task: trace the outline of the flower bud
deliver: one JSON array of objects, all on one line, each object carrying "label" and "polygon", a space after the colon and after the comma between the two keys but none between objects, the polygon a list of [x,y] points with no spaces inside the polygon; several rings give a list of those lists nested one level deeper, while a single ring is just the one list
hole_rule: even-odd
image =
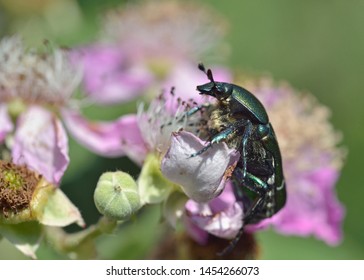
[{"label": "flower bud", "polygon": [[140,207],[140,199],[137,188],[137,185],[133,178],[127,173],[120,171],[114,172],[107,172],[101,175],[95,190],[94,197],[95,204],[99,212],[109,218],[117,220],[125,220],[138,211]]}]

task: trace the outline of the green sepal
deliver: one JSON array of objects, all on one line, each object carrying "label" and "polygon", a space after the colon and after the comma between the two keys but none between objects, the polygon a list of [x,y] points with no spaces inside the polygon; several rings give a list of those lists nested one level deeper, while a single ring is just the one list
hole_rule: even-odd
[{"label": "green sepal", "polygon": [[142,204],[148,204],[159,203],[163,201],[168,197],[171,192],[175,187],[173,183],[164,177],[160,170],[160,161],[158,157],[153,154],[149,154],[144,163],[140,176],[138,180],[138,184],[139,192]]},{"label": "green sepal", "polygon": [[0,224],[0,235],[7,239],[10,242],[19,250],[24,254],[34,259],[36,258],[35,253],[39,246],[42,235],[42,226],[37,222],[23,222],[25,223],[13,224]]}]

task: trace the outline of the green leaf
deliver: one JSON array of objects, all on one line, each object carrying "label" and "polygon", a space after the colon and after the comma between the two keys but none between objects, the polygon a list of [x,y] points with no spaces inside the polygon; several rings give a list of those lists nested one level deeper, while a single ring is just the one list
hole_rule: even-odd
[{"label": "green leaf", "polygon": [[42,235],[42,227],[39,223],[35,222],[23,222],[25,223],[13,224],[0,224],[0,233],[3,237],[7,239],[18,249],[24,254],[34,259],[36,258],[35,253],[39,246]]}]

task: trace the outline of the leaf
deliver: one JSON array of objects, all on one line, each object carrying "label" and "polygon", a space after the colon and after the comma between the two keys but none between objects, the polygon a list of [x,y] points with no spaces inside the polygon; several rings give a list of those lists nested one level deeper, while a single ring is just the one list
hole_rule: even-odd
[{"label": "leaf", "polygon": [[42,227],[39,223],[35,222],[23,222],[25,223],[13,224],[0,224],[0,233],[3,237],[7,239],[18,249],[24,254],[34,259],[36,259],[35,253],[39,246],[42,235]]}]

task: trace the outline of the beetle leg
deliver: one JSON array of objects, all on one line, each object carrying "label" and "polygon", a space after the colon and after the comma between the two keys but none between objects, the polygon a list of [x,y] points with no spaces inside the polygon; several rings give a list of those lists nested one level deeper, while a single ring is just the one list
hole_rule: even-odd
[{"label": "beetle leg", "polygon": [[262,208],[267,194],[273,187],[257,177],[247,171],[244,178],[243,173],[239,167],[234,170],[234,174],[238,182],[242,183],[245,187],[254,192],[258,195],[258,198],[254,201],[252,205],[244,217],[244,225],[249,224],[251,220]]},{"label": "beetle leg", "polygon": [[219,143],[224,140],[226,139],[239,128],[246,125],[248,123],[250,123],[251,124],[249,120],[243,120],[236,122],[230,126],[213,136],[209,144],[200,150],[195,153],[192,154],[188,157],[194,157],[199,155],[205,152],[215,143]]},{"label": "beetle leg", "polygon": [[210,148],[211,148],[212,144],[221,142],[222,141],[226,139],[230,134],[234,132],[235,129],[232,127],[230,127],[226,129],[215,135],[212,139],[209,144],[200,150],[195,153],[192,154],[188,157],[195,157],[205,152]]},{"label": "beetle leg", "polygon": [[251,136],[253,125],[252,127],[252,123],[248,120],[247,121],[247,125],[246,125],[242,139],[242,156],[241,156],[243,160],[242,165],[243,163],[243,178],[247,177],[246,176],[247,170],[247,145],[250,134]]},{"label": "beetle leg", "polygon": [[243,172],[238,168],[234,170],[236,178],[240,181],[239,188],[242,180],[244,182],[249,181],[251,182],[244,184],[248,189],[258,194],[258,197],[250,208],[248,212],[243,219],[243,224],[242,228],[238,231],[237,235],[231,240],[228,246],[218,253],[219,256],[223,256],[230,253],[234,248],[237,244],[244,232],[245,226],[250,223],[250,220],[260,211],[263,206],[265,199],[266,195],[270,188],[270,186],[260,179],[247,171],[245,177],[243,177]]},{"label": "beetle leg", "polygon": [[208,108],[212,105],[209,103],[204,103],[204,104],[197,106],[193,107],[185,113],[185,116],[188,117],[198,112],[199,111],[200,111],[205,108]]},{"label": "beetle leg", "polygon": [[[243,178],[243,172],[240,168],[236,168],[234,172],[240,187],[241,181],[245,182],[250,180],[249,184],[246,184],[249,189],[258,194],[258,197],[255,201],[249,210],[247,215],[244,216],[243,221],[243,225],[238,232],[236,236],[232,239],[227,247],[222,251],[218,253],[219,256],[223,256],[230,253],[234,248],[237,244],[244,232],[245,225],[249,224],[250,219],[254,216],[257,211],[263,206],[264,200],[265,195],[268,187],[266,183],[255,176],[248,172],[246,174]],[[260,187],[251,187],[251,182],[254,185],[258,184]]]}]

